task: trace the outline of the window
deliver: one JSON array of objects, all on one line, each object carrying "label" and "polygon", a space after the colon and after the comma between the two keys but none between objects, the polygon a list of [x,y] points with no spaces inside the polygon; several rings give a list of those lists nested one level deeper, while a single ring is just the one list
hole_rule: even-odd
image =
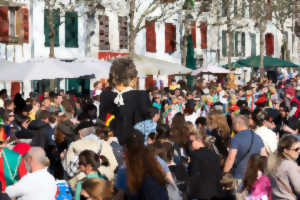
[{"label": "window", "polygon": [[274,53],[274,38],[273,34],[269,33],[265,35],[266,51],[266,55],[268,56],[272,56]]},{"label": "window", "polygon": [[251,41],[251,56],[256,56],[256,34],[254,33],[249,33]]},{"label": "window", "polygon": [[165,23],[165,52],[168,53],[174,53],[176,50],[176,26],[174,24],[170,23]]},{"label": "window", "polygon": [[156,38],[155,25],[155,21],[148,21],[144,22],[146,23],[146,51],[151,52],[156,52]]},{"label": "window", "polygon": [[235,43],[234,48],[234,56],[237,56],[235,57],[239,56],[239,37],[240,33],[239,32],[235,32],[234,35],[234,45]]},{"label": "window", "polygon": [[207,22],[201,22],[200,24],[201,40],[201,49],[207,49]]},{"label": "window", "polygon": [[76,12],[66,12],[65,15],[65,47],[76,48],[78,48],[78,16]]},{"label": "window", "polygon": [[127,16],[119,16],[119,41],[120,49],[128,49],[128,27]]},{"label": "window", "polygon": [[196,22],[192,22],[191,34],[192,36],[193,43],[193,47],[196,48]]},{"label": "window", "polygon": [[0,9],[0,42],[8,42],[9,40],[9,29],[8,12],[8,7],[1,6]]},{"label": "window", "polygon": [[104,15],[100,15],[99,18],[99,49],[102,50],[108,50],[110,49],[109,36],[109,17]]},{"label": "window", "polygon": [[[53,14],[54,32],[54,46],[59,46],[59,32],[60,18],[60,14],[59,10],[52,10]],[[50,10],[46,9],[44,11],[44,28],[45,42],[45,46],[48,47],[50,46],[50,27],[48,21],[49,15],[49,11]]]},{"label": "window", "polygon": [[22,43],[28,43],[29,41],[29,12],[27,8],[20,8],[16,13],[16,34],[19,39],[19,42]]},{"label": "window", "polygon": [[246,40],[245,36],[246,38],[245,32],[242,32],[241,39],[241,45],[242,43],[241,48],[241,56],[243,56],[244,58],[245,54],[245,44]]},{"label": "window", "polygon": [[223,57],[227,56],[227,35],[226,31],[223,30],[222,33],[222,55]]}]

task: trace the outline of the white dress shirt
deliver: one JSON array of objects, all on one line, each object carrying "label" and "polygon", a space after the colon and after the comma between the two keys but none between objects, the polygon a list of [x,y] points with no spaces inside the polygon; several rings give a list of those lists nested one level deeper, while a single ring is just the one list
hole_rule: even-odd
[{"label": "white dress shirt", "polygon": [[23,177],[16,183],[6,188],[6,192],[10,198],[16,198],[19,200],[54,200],[57,190],[55,179],[47,170],[47,168],[32,172],[34,173],[29,173],[27,174]]}]

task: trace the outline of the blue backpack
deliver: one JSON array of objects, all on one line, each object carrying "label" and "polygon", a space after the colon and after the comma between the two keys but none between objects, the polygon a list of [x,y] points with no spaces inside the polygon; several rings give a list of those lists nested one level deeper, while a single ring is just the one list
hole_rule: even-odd
[{"label": "blue backpack", "polygon": [[70,188],[66,181],[62,180],[58,181],[57,180],[56,184],[58,188],[58,193],[56,197],[56,200],[73,200],[72,193]]}]

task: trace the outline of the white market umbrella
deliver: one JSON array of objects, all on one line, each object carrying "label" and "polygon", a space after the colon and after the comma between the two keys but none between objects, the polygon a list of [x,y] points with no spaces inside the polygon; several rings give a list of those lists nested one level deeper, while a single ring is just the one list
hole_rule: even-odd
[{"label": "white market umbrella", "polygon": [[111,63],[106,61],[101,60],[94,58],[81,58],[69,63],[71,66],[74,74],[78,75],[76,76],[81,76],[94,74],[96,77],[97,78],[108,78],[111,65]]},{"label": "white market umbrella", "polygon": [[62,78],[74,78],[78,75],[72,72],[71,65],[65,62],[56,59],[44,58],[37,58],[39,59],[34,59],[21,63],[10,63],[0,64],[0,80],[12,80],[16,81],[35,80],[49,79]]},{"label": "white market umbrella", "polygon": [[207,65],[202,67],[195,70],[194,69],[192,73],[191,74],[192,76],[196,76],[202,73],[203,74],[226,74],[230,73],[230,70],[228,70],[222,67],[217,64],[209,64]]},{"label": "white market umbrella", "polygon": [[164,75],[183,74],[187,74],[192,72],[192,70],[183,66],[183,65],[162,60],[150,57],[139,55],[135,55],[137,56],[134,56],[133,60],[136,66],[139,75]]}]

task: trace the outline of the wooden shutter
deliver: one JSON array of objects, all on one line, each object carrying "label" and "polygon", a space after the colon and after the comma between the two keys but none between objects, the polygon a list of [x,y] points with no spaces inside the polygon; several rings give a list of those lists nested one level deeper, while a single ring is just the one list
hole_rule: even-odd
[{"label": "wooden shutter", "polygon": [[0,42],[8,42],[9,40],[9,29],[8,12],[8,7],[2,6],[0,8]]},{"label": "wooden shutter", "polygon": [[165,52],[168,53],[174,53],[176,49],[176,26],[171,23],[165,23]]},{"label": "wooden shutter", "polygon": [[269,33],[265,35],[266,51],[266,55],[268,56],[272,56],[274,53],[274,38],[273,34]]},{"label": "wooden shutter", "polygon": [[99,18],[99,49],[102,50],[108,50],[110,49],[109,36],[109,17],[104,15],[100,15]]},{"label": "wooden shutter", "polygon": [[239,54],[239,46],[238,43],[239,45],[238,39],[239,41],[238,36],[239,38],[239,32],[234,32],[234,56],[236,56],[236,58]]},{"label": "wooden shutter", "polygon": [[196,48],[196,22],[192,22],[191,34],[192,36],[193,43],[193,47]]},{"label": "wooden shutter", "polygon": [[[52,11],[53,13],[54,31],[55,33],[54,46],[59,46],[59,35],[60,17],[60,11],[58,10],[54,10]],[[49,37],[50,33],[50,29],[48,21],[49,14],[49,10],[47,9],[45,9],[44,12],[44,28],[45,42],[45,46],[48,47],[50,46],[50,39]]]},{"label": "wooden shutter", "polygon": [[119,37],[120,49],[128,49],[128,27],[127,16],[120,16],[118,17],[119,21]]},{"label": "wooden shutter", "polygon": [[201,49],[207,49],[207,22],[201,22],[200,24],[201,40]]},{"label": "wooden shutter", "polygon": [[153,77],[153,75],[147,75],[146,78],[145,82],[146,86],[145,84],[146,91],[147,90],[153,87],[155,84]]},{"label": "wooden shutter", "polygon": [[29,12],[27,8],[20,8],[20,9],[16,11],[16,35],[17,35],[19,39],[19,43],[28,43],[29,41]]},{"label": "wooden shutter", "polygon": [[66,12],[65,15],[65,47],[78,48],[78,16],[76,12]]},{"label": "wooden shutter", "polygon": [[245,37],[245,32],[242,32],[241,39],[241,55],[244,56],[245,56],[245,47],[246,37],[245,39],[246,35]]},{"label": "wooden shutter", "polygon": [[146,23],[146,51],[151,52],[156,52],[156,38],[155,25],[155,21],[148,21],[144,22]]},{"label": "wooden shutter", "polygon": [[222,31],[222,55],[223,57],[227,56],[227,36],[226,31]]}]

